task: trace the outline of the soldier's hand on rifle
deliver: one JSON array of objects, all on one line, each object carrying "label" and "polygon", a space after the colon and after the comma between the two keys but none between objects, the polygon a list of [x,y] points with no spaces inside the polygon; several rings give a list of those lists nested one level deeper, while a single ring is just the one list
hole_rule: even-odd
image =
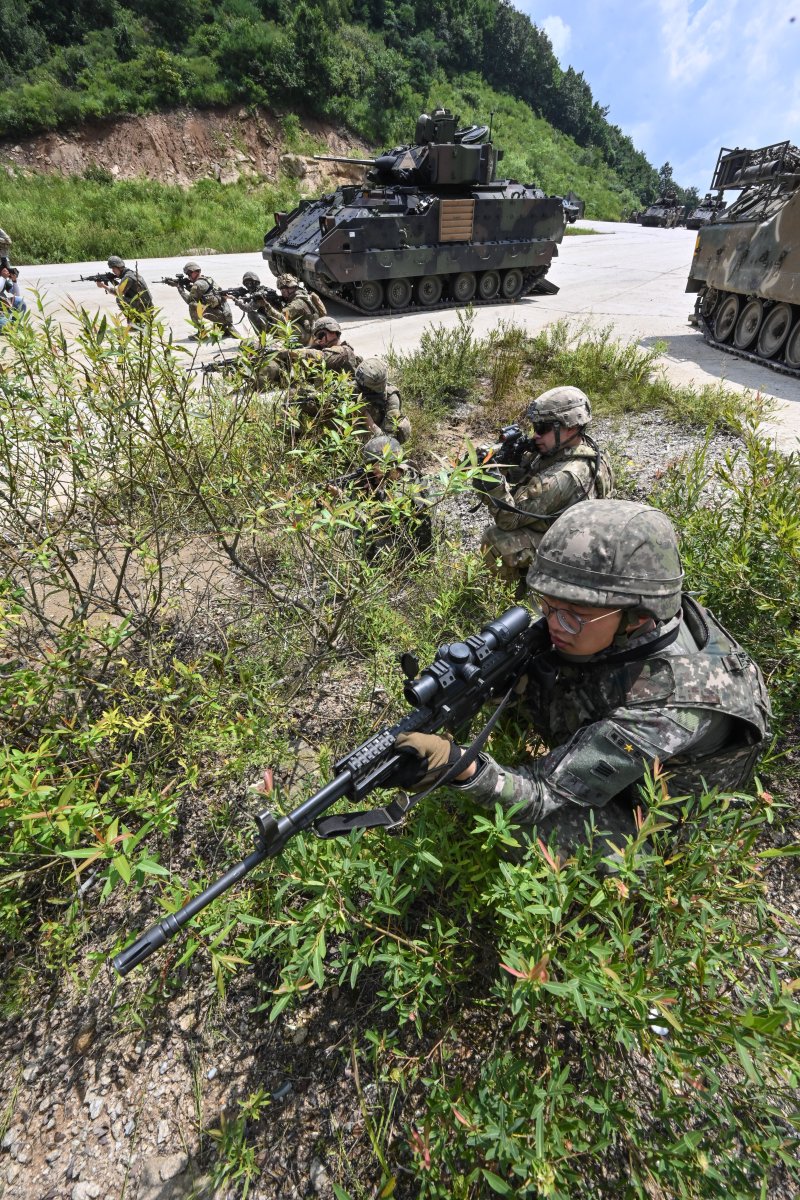
[{"label": "soldier's hand on rifle", "polygon": [[[395,748],[404,759],[386,786],[392,786],[413,792],[423,790],[432,784],[450,766],[460,758],[463,750],[447,736],[417,733],[405,734],[400,733],[396,740]],[[474,773],[474,763],[464,773],[465,779]]]},{"label": "soldier's hand on rifle", "polygon": [[485,465],[481,465],[481,477],[472,478],[472,488],[479,493],[486,494],[494,491],[497,487],[502,485],[503,479],[502,475],[496,468]]}]

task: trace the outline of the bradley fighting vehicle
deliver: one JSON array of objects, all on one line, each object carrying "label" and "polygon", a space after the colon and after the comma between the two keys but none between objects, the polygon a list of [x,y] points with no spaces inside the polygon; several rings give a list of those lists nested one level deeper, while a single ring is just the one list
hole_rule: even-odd
[{"label": "bradley fighting vehicle", "polygon": [[756,150],[721,149],[711,187],[719,191],[736,191],[740,193],[727,209],[698,231],[686,292],[697,293],[694,319],[711,345],[800,377],[800,150],[786,141]]},{"label": "bradley fighting vehicle", "polygon": [[707,193],[703,200],[691,211],[686,220],[686,227],[690,229],[698,229],[709,223],[725,210],[726,204],[721,195],[714,198],[711,193]]},{"label": "bradley fighting vehicle", "polygon": [[642,213],[639,223],[644,226],[668,228],[673,228],[682,222],[684,214],[684,206],[679,204],[674,193],[667,193],[660,197]]},{"label": "bradley fighting vehicle", "polygon": [[363,311],[374,312],[484,302],[509,301],[536,291],[555,292],[559,289],[544,278],[565,231],[565,214],[562,198],[548,196],[536,187],[494,177],[502,152],[495,151],[486,125],[457,130],[457,118],[445,108],[419,116],[414,144],[389,150],[375,159],[355,160],[324,156],[326,161],[353,162],[369,167],[364,185],[344,185],[318,199],[302,201],[290,214],[275,213],[276,224],[265,236],[263,255],[275,273],[292,272],[317,292]]}]

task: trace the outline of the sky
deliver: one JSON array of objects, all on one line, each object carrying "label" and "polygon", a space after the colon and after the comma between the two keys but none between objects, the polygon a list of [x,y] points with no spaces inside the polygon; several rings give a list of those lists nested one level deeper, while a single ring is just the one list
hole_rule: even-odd
[{"label": "sky", "polygon": [[608,120],[622,129],[656,168],[669,161],[677,184],[707,192],[721,146],[756,148],[787,139],[800,146],[800,0],[650,0],[573,0],[568,4],[544,0],[513,0],[514,5],[547,31],[560,64],[582,72],[597,102],[609,108]]}]

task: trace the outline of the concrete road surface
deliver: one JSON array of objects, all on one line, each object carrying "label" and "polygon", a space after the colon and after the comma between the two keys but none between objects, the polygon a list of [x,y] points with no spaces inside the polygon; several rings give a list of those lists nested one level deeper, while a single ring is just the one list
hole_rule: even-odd
[{"label": "concrete road surface", "polygon": [[[659,341],[668,345],[661,361],[668,376],[678,383],[705,384],[723,381],[732,388],[759,392],[775,399],[775,416],[764,426],[787,451],[797,449],[800,436],[800,380],[711,349],[687,322],[695,298],[684,291],[696,234],[684,229],[665,230],[605,222],[581,222],[582,227],[597,229],[597,236],[567,236],[547,277],[561,288],[556,295],[527,297],[512,305],[479,306],[476,311],[475,330],[482,335],[500,320],[512,320],[534,333],[561,317],[596,327],[613,326],[616,337],[650,346]],[[363,316],[331,304],[330,309],[346,329],[345,336],[361,355],[383,354],[390,344],[400,351],[414,349],[425,326],[433,321],[450,327],[458,320],[455,309],[386,317]],[[92,283],[72,283],[78,276],[106,270],[103,263],[23,267],[21,281],[26,289],[38,287],[66,326],[75,325],[68,311],[71,304],[114,312],[115,302]],[[142,259],[138,269],[152,285],[153,295],[177,339],[191,334],[186,308],[175,290],[154,281],[177,272],[186,260],[186,254],[168,259]],[[244,269],[251,269],[273,282],[258,249],[246,254],[210,256],[202,260],[205,270],[224,286],[239,286]],[[249,331],[246,319],[237,328],[246,335]],[[210,357],[206,346],[199,351],[200,359]]]}]

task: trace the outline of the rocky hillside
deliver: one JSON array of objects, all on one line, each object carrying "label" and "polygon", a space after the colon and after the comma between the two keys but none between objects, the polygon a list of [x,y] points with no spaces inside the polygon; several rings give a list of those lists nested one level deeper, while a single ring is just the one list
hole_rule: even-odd
[{"label": "rocky hillside", "polygon": [[233,107],[214,110],[185,109],[91,122],[74,131],[45,133],[25,139],[0,141],[0,162],[10,176],[32,172],[64,176],[102,177],[106,172],[115,180],[147,179],[185,187],[209,177],[223,183],[252,180],[276,180],[283,174],[299,180],[303,191],[317,191],[328,177],[361,179],[363,169],[313,162],[313,151],[359,158],[372,151],[348,131],[308,118],[301,126],[291,118],[287,137],[287,122],[262,108]]}]

